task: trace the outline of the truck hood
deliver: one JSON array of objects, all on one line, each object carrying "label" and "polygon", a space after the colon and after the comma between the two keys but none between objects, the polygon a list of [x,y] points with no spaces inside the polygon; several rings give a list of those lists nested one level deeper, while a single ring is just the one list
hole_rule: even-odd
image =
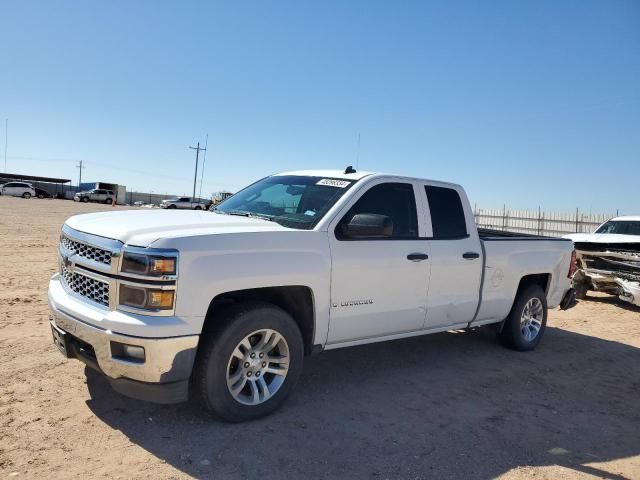
[{"label": "truck hood", "polygon": [[290,230],[276,223],[261,219],[221,214],[204,211],[166,210],[130,210],[84,214],[71,217],[66,221],[66,225],[71,228],[85,233],[118,240],[126,244],[143,247],[150,246],[154,241],[161,239],[227,233],[241,233],[265,231],[279,231]]},{"label": "truck hood", "polygon": [[574,234],[564,235],[563,238],[568,238],[575,242],[596,243],[640,243],[640,236],[636,235],[606,234],[590,233],[591,234],[578,233]]}]

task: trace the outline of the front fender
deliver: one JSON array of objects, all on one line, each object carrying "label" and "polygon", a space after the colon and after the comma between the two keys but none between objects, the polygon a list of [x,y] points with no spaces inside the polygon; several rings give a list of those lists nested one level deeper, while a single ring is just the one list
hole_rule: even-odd
[{"label": "front fender", "polygon": [[326,232],[308,231],[270,231],[264,232],[232,233],[197,236],[156,242],[152,247],[175,248],[180,251],[176,306],[176,314],[188,320],[195,330],[200,334],[210,302],[217,296],[230,291],[279,286],[306,286],[312,291],[315,315],[314,344],[325,344],[328,331],[331,261]]}]

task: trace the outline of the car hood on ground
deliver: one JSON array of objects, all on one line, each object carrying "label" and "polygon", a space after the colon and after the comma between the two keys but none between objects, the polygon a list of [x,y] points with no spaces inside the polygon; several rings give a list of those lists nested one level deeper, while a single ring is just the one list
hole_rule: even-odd
[{"label": "car hood on ground", "polygon": [[147,247],[160,238],[172,238],[227,233],[242,233],[264,231],[279,231],[290,230],[274,222],[255,218],[228,215],[204,211],[178,210],[166,210],[130,210],[84,214],[71,217],[66,222],[67,227],[86,233],[119,240],[127,244],[136,246]]},{"label": "car hood on ground", "polygon": [[609,234],[599,233],[590,233],[588,234],[580,233],[566,235],[562,238],[568,238],[575,242],[596,243],[640,243],[640,235],[634,235]]}]

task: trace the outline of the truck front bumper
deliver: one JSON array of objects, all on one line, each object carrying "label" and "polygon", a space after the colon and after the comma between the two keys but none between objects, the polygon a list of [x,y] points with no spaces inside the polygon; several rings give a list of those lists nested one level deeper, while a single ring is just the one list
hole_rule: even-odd
[{"label": "truck front bumper", "polygon": [[[49,301],[51,314],[50,319],[54,342],[60,351],[68,358],[76,358],[104,375],[115,390],[132,398],[159,403],[177,403],[188,399],[189,381],[194,362],[199,335],[164,338],[145,338],[120,334],[91,325],[74,316],[72,312],[65,311],[59,308],[50,296]],[[123,354],[123,346],[144,348],[144,358],[129,357]]]}]

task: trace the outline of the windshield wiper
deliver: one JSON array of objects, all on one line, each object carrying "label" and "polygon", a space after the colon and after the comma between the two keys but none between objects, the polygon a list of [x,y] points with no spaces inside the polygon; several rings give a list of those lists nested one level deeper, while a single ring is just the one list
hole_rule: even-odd
[{"label": "windshield wiper", "polygon": [[268,221],[274,222],[273,216],[263,215],[258,214],[251,212],[239,210],[223,211],[216,208],[213,212],[225,214],[229,215],[242,216],[250,218],[256,218]]}]

